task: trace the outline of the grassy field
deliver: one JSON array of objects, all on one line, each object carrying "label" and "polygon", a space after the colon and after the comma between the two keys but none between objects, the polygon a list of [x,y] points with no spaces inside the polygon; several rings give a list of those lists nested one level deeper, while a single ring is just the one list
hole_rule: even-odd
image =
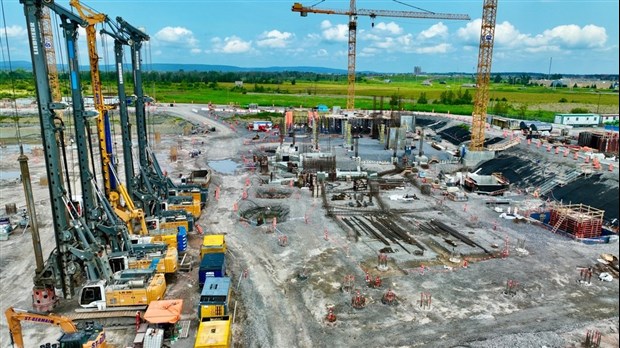
[{"label": "grassy field", "polygon": [[[144,85],[145,92],[161,103],[233,104],[240,106],[256,103],[261,106],[311,107],[324,103],[327,107],[339,106],[343,109],[346,105],[347,85],[346,76],[338,76],[336,81],[288,81],[278,84],[253,84],[247,83],[242,87],[235,87],[234,83],[225,83],[221,82],[216,85],[199,82],[161,83],[154,85]],[[618,92],[607,89],[575,88],[553,88],[538,86],[511,85],[504,83],[492,83],[489,88],[489,101],[487,113],[511,117],[544,121],[551,121],[556,113],[569,113],[575,111],[594,113],[619,113]],[[442,94],[451,93],[455,94],[468,92],[473,99],[476,92],[475,88],[462,86],[474,83],[471,77],[452,77],[436,78],[431,85],[423,85],[423,77],[399,76],[385,77],[362,77],[355,85],[355,107],[361,109],[398,109],[398,103],[403,110],[440,112],[467,115],[472,115],[473,104],[441,104]],[[31,89],[16,90],[18,97],[33,96]],[[113,85],[112,81],[103,81],[104,85]],[[89,93],[90,89],[86,84],[83,89]],[[420,103],[420,98],[427,99],[427,103]],[[132,90],[132,86],[126,86],[127,90]],[[1,86],[0,90],[7,90]]]},{"label": "grassy field", "polygon": [[[148,117],[148,125],[150,134],[157,132],[161,134],[182,134],[186,127],[191,129],[192,125],[189,121],[179,117],[155,114]],[[38,116],[21,116],[19,119],[19,135],[23,143],[30,144],[41,144],[41,129]],[[18,143],[18,126],[13,117],[4,117],[0,116],[0,143],[5,145]],[[112,112],[111,116],[112,130],[113,134],[121,134],[120,124],[118,112]],[[65,118],[65,136],[68,138],[74,135],[73,126],[71,118]],[[95,132],[94,122],[90,129]],[[96,133],[92,134],[96,137]]]},{"label": "grassy field", "polygon": [[[148,88],[158,101],[166,103],[198,103],[231,104],[246,106],[251,103],[268,106],[313,107],[322,103],[329,107],[340,106],[344,108],[346,104],[347,85],[345,80],[336,82],[317,82],[299,81],[273,85],[264,84],[258,85],[245,84],[243,88],[235,88],[234,83],[218,83],[217,88],[209,88],[204,84],[198,83],[186,85],[180,84]],[[567,88],[529,87],[501,84],[492,84],[489,89],[490,100],[487,113],[494,113],[495,104],[503,105],[501,115],[550,121],[555,113],[568,113],[575,109],[596,113],[619,113],[618,93],[608,90],[594,90],[586,88]],[[431,86],[424,86],[421,81],[393,81],[389,83],[376,79],[365,79],[356,83],[355,107],[362,109],[379,109],[382,101],[384,110],[392,108],[390,101],[399,99],[403,110],[447,112],[468,115],[472,113],[473,105],[445,105],[436,103],[444,92],[463,93],[466,89],[474,97],[476,88],[460,86],[471,81],[447,80],[445,84],[435,83]],[[423,93],[426,97],[428,104],[417,103]]]}]

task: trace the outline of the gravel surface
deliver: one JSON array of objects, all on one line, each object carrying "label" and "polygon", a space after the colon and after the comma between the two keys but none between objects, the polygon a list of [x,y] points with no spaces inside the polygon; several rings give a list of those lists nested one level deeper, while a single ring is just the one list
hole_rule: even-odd
[{"label": "gravel surface", "polygon": [[[197,125],[216,127],[214,132],[184,136],[180,132],[167,134],[154,147],[159,160],[171,177],[221,161],[232,161],[236,166],[230,171],[213,171],[209,203],[198,222],[205,233],[225,233],[228,245],[227,268],[235,286],[231,306],[235,308],[234,347],[582,347],[588,329],[602,333],[601,347],[618,347],[619,281],[603,282],[594,276],[590,285],[579,283],[580,268],[595,265],[603,252],[618,256],[618,244],[586,245],[552,233],[534,223],[503,219],[486,202],[493,198],[471,195],[466,203],[446,200],[437,189],[426,197],[399,172],[390,178],[405,182],[399,189],[381,191],[378,197],[388,208],[403,211],[399,216],[410,235],[428,248],[423,256],[408,253],[392,244],[397,251],[388,255],[387,271],[377,268],[378,250],[385,246],[373,238],[363,235],[354,242],[337,219],[326,216],[323,198],[313,197],[308,189],[293,188],[290,197],[273,199],[255,197],[255,190],[282,189],[282,185],[245,168],[254,153],[261,153],[279,144],[276,137],[262,137],[258,142],[241,124],[225,122],[227,114],[210,115],[198,105],[177,105],[152,111],[179,116]],[[3,309],[9,304],[29,309],[33,266],[31,243],[27,234],[11,234],[9,241],[0,241],[0,291]],[[493,252],[492,256],[458,241],[454,250],[463,262],[452,262],[430,245],[446,245],[448,237],[429,235],[416,226],[436,218]],[[167,294],[167,298],[184,297],[183,319],[192,319],[190,337],[196,334],[197,275],[193,273],[176,275]],[[274,205],[286,206],[289,212],[286,220],[259,226],[240,219],[238,208]],[[53,246],[53,236],[49,224],[47,187],[35,185],[35,198],[41,222],[45,256]],[[368,139],[360,151],[362,157],[367,152],[373,156],[363,167],[380,172],[394,167],[379,162],[388,161],[393,153]],[[32,345],[59,334],[57,329],[34,324],[25,330],[26,340]],[[509,207],[524,211],[537,209],[543,202],[516,192],[503,198],[510,201]],[[353,275],[354,287],[367,298],[366,308],[356,309],[351,306],[352,293],[342,292],[345,277]],[[134,332],[130,329],[110,330],[107,336],[113,347],[130,346]],[[321,148],[330,149],[340,158],[351,158],[352,152],[342,146],[342,138],[321,139]],[[17,183],[1,182],[0,193],[23,207],[23,198],[14,195],[21,189]],[[383,286],[379,289],[367,288],[363,280],[366,273],[382,278]],[[397,294],[397,306],[383,305],[381,298],[388,288]],[[31,158],[31,169],[36,179],[44,173],[42,159]],[[189,237],[191,255],[197,255],[201,236],[193,232]],[[16,170],[16,158],[3,155],[2,170]],[[8,347],[6,322],[4,318],[0,319],[1,348]],[[391,200],[389,196],[415,194],[422,199],[415,201]],[[376,203],[358,214],[368,219],[379,208]],[[431,295],[431,308],[420,307],[421,293]],[[172,345],[181,348],[194,346],[192,338],[179,340]],[[337,320],[332,325],[325,320],[329,307],[333,307]],[[341,209],[349,209],[349,201],[327,202]],[[171,147],[178,150],[178,161],[170,161]],[[283,247],[278,244],[279,236],[287,236],[289,244]],[[438,165],[426,171],[431,179],[440,169]],[[341,182],[335,189],[344,189],[352,183]],[[192,158],[188,153],[200,149],[200,156]],[[509,281],[514,293],[506,294]],[[277,173],[276,178],[286,177],[287,173]],[[510,156],[499,159],[510,163]],[[245,190],[249,199],[242,199]]]}]

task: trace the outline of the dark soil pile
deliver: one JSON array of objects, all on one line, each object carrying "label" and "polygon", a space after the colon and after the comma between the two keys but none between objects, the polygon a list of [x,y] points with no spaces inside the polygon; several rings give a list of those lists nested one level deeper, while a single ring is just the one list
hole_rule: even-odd
[{"label": "dark soil pile", "polygon": [[494,137],[490,139],[485,139],[484,146],[488,146],[494,144],[495,144],[504,140],[506,139],[499,137]]},{"label": "dark soil pile", "polygon": [[605,219],[609,221],[618,218],[619,214],[618,212],[620,208],[619,201],[619,192],[618,181],[611,180],[601,174],[597,174],[583,178],[583,177],[562,187],[556,187],[549,195],[551,199],[560,200],[567,204],[571,203],[576,204],[581,203],[605,211]]},{"label": "dark soil pile", "polygon": [[[552,199],[568,204],[584,204],[605,211],[605,219],[609,221],[618,218],[619,202],[619,193],[618,178],[613,179],[603,174],[598,174],[580,178],[562,187],[557,187],[547,194]],[[559,173],[552,172],[553,168],[543,166],[538,159],[508,154],[501,154],[494,159],[484,162],[478,166],[480,175],[490,175],[498,171],[509,180],[513,187],[525,188],[530,187],[537,187]]]},{"label": "dark soil pile", "polygon": [[509,180],[513,187],[519,187],[524,188],[532,186],[537,186],[541,184],[545,181],[542,170],[534,159],[525,159],[518,156],[503,154],[501,154],[494,159],[484,162],[477,167],[481,170],[477,174],[484,175],[490,175],[493,173],[500,173]]},{"label": "dark soil pile", "polygon": [[428,125],[432,125],[434,126],[430,127],[431,129],[436,130],[446,126],[447,122],[445,121],[439,121],[436,119],[430,119],[424,118],[417,116],[415,122],[417,127],[422,127],[424,128],[430,126]]},{"label": "dark soil pile", "polygon": [[442,138],[443,139],[453,144],[458,146],[463,142],[471,139],[471,132],[467,129],[460,126],[454,126],[443,130],[439,132]]}]

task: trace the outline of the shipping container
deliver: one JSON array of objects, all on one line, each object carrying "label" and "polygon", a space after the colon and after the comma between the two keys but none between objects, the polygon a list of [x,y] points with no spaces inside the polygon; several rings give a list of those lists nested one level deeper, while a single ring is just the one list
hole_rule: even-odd
[{"label": "shipping container", "polygon": [[208,253],[203,256],[200,264],[199,271],[199,285],[201,290],[203,286],[207,277],[222,277],[226,275],[225,270],[225,253]]},{"label": "shipping container", "polygon": [[198,315],[201,320],[204,317],[219,317],[229,314],[229,304],[231,292],[231,279],[228,277],[207,277],[203,286],[200,297],[198,308]]},{"label": "shipping container", "polygon": [[197,332],[194,348],[227,348],[232,346],[232,342],[231,321],[229,316],[225,316],[221,318],[204,318],[200,323]]},{"label": "shipping container", "polygon": [[205,235],[203,238],[203,242],[201,247],[200,256],[201,260],[204,254],[211,253],[225,253],[227,249],[225,238],[223,234],[214,234],[212,235]]}]

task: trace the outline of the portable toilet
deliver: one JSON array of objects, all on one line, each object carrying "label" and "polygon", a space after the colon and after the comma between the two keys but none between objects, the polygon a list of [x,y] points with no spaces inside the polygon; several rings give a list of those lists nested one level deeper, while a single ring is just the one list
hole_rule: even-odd
[{"label": "portable toilet", "polygon": [[180,226],[176,229],[178,229],[177,238],[177,249],[179,253],[183,253],[187,250],[188,242],[188,238],[186,229],[184,226]]}]

